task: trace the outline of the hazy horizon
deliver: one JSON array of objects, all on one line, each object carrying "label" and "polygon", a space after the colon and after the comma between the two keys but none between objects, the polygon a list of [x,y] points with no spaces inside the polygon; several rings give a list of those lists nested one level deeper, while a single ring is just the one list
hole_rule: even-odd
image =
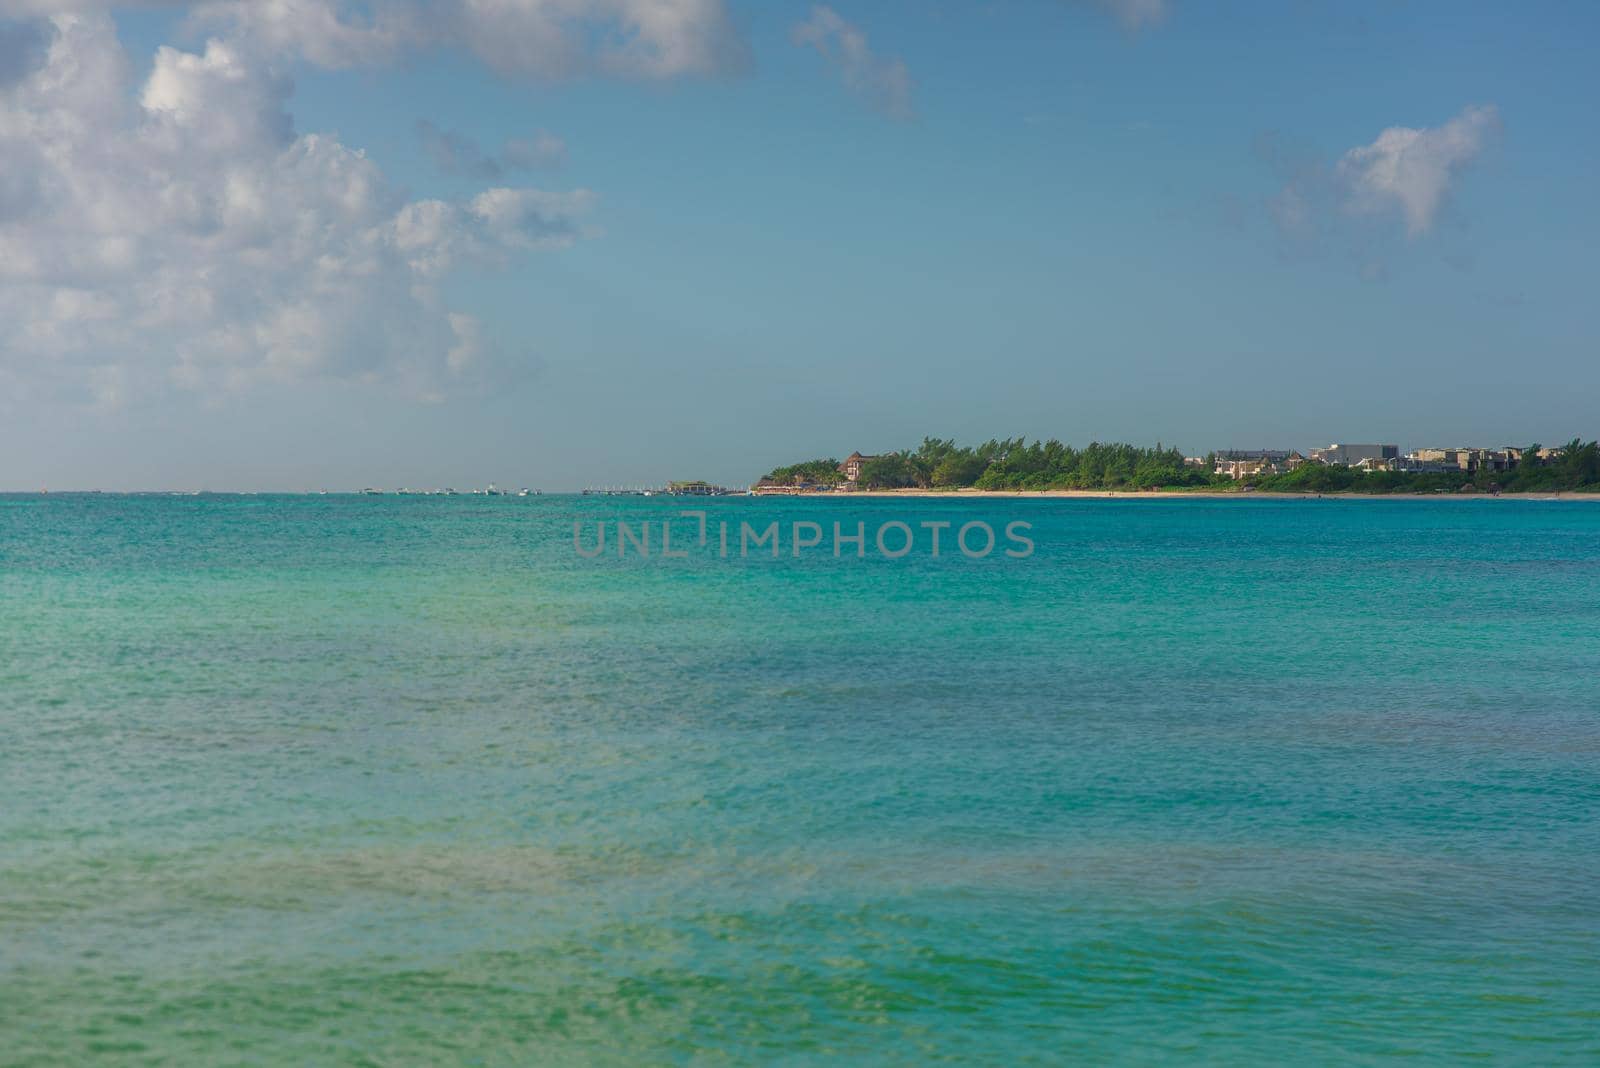
[{"label": "hazy horizon", "polygon": [[[54,492],[170,493],[201,491],[223,493],[358,493],[364,489],[429,491],[453,489],[464,495],[491,486],[511,494],[524,488],[550,494],[577,493],[587,489],[663,488],[670,481],[702,480],[733,489],[752,485],[761,475],[780,465],[824,458],[842,459],[858,448],[782,456],[756,470],[725,477],[715,477],[658,459],[651,466],[669,473],[641,477],[542,484],[531,480],[466,474],[460,477],[430,480],[404,477],[389,480],[315,481],[296,483],[224,483],[76,484],[0,485],[0,494],[35,494],[43,490]],[[1344,439],[1343,444],[1398,444],[1403,454],[1415,448],[1440,447],[1522,447],[1536,443],[1546,447],[1564,445],[1575,437],[1593,438],[1593,432],[1544,438],[1526,436],[1499,441],[1443,441],[1407,444],[1390,439]],[[1318,444],[1270,442],[1230,443],[1196,450],[1184,448],[1176,442],[1159,439],[1160,444],[1178,448],[1188,457],[1234,449],[1296,449],[1303,452],[1341,442],[1325,441]],[[915,448],[922,439],[876,449],[859,448],[865,454]],[[1139,445],[1157,445],[1158,439],[1108,438],[1098,440]],[[962,445],[976,445],[992,438],[1003,439],[1008,435],[998,434],[979,439],[957,441]],[[1070,446],[1082,447],[1090,442],[1061,439]]]}]

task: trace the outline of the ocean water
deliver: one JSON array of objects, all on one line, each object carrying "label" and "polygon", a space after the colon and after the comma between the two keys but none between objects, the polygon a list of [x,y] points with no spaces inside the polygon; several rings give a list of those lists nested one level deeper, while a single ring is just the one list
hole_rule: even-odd
[{"label": "ocean water", "polygon": [[131,497],[0,496],[0,1064],[17,1064],[1138,1063],[1600,1062],[1600,504],[1515,500],[711,500],[717,520],[1031,522],[1034,555],[866,557],[785,556],[583,559],[573,550],[573,521],[665,519],[685,504],[660,498]]}]

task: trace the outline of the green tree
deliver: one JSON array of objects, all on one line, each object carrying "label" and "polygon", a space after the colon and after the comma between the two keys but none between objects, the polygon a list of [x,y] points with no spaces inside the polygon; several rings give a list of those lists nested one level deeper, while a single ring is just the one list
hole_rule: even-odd
[{"label": "green tree", "polygon": [[834,458],[812,460],[797,464],[776,468],[763,477],[763,481],[784,485],[833,485],[844,480],[844,475],[839,470],[839,461]]},{"label": "green tree", "polygon": [[1600,483],[1600,442],[1594,441],[1584,443],[1581,438],[1575,438],[1562,449],[1560,465],[1564,478],[1565,488],[1574,489],[1588,485]]},{"label": "green tree", "polygon": [[947,487],[970,487],[981,477],[989,465],[978,456],[966,450],[946,455],[932,471],[930,479],[932,486]]},{"label": "green tree", "polygon": [[891,453],[879,456],[862,464],[858,481],[866,488],[875,489],[910,488],[926,485],[919,471],[907,453]]}]

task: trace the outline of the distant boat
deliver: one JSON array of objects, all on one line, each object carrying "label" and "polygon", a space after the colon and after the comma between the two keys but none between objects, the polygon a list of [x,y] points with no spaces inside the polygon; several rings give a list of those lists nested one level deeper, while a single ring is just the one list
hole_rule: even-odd
[{"label": "distant boat", "polygon": [[362,495],[382,495],[383,490],[379,488],[366,487],[361,490]]}]

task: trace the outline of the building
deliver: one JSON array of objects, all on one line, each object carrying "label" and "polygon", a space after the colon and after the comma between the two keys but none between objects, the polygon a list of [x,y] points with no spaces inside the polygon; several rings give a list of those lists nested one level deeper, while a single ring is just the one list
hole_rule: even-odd
[{"label": "building", "polygon": [[1434,473],[1443,473],[1458,469],[1452,464],[1447,464],[1439,460],[1421,458],[1418,452],[1424,452],[1429,450],[1420,450],[1405,456],[1394,462],[1393,470],[1411,474]]},{"label": "building", "polygon": [[669,495],[680,496],[721,496],[732,495],[735,491],[723,487],[710,484],[702,480],[691,480],[687,481],[669,481],[666,491]]},{"label": "building", "polygon": [[[1474,474],[1480,471],[1507,471],[1515,468],[1521,460],[1522,450],[1512,448],[1498,449],[1468,448],[1426,448],[1413,451],[1405,459],[1414,465],[1403,468],[1407,470],[1426,470],[1463,471]],[[1547,450],[1541,450],[1541,455]]]},{"label": "building", "polygon": [[810,482],[798,476],[789,482],[776,482],[763,479],[754,484],[750,489],[751,495],[793,495],[815,493],[829,491],[832,487]]},{"label": "building", "polygon": [[849,488],[853,489],[860,476],[863,465],[879,458],[875,456],[863,455],[857,451],[853,453],[839,465],[839,471],[844,475]]},{"label": "building", "polygon": [[1313,449],[1309,457],[1313,461],[1330,465],[1353,467],[1367,460],[1378,461],[1399,460],[1398,445],[1369,444],[1341,444],[1335,443],[1324,449]]},{"label": "building", "polygon": [[1476,470],[1484,470],[1502,472],[1511,470],[1518,466],[1520,451],[1507,448],[1505,449],[1486,449],[1476,450]]},{"label": "building", "polygon": [[1275,473],[1276,465],[1269,461],[1260,458],[1231,460],[1217,459],[1214,474],[1234,479],[1240,479]]},{"label": "building", "polygon": [[1213,473],[1219,476],[1237,479],[1277,473],[1287,469],[1292,457],[1299,455],[1287,450],[1224,450],[1213,453],[1214,462]]}]

